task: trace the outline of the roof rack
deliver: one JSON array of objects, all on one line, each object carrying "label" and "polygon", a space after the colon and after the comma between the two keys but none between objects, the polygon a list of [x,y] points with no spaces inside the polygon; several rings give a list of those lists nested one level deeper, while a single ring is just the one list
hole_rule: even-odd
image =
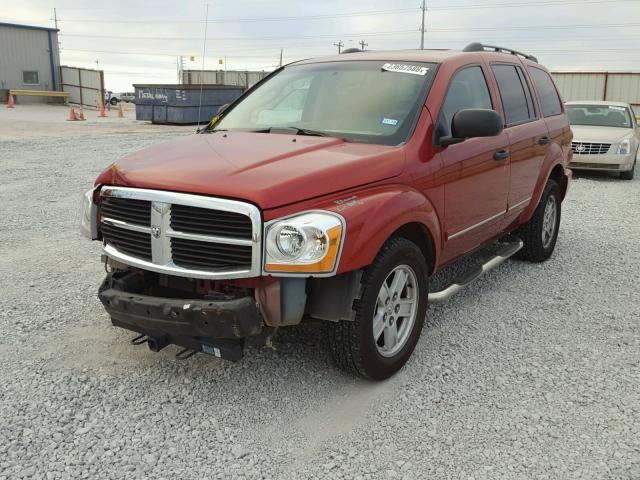
[{"label": "roof rack", "polygon": [[364,51],[360,49],[353,47],[355,48],[348,48],[342,51],[341,50],[341,54],[359,53]]},{"label": "roof rack", "polygon": [[513,55],[517,55],[532,61],[539,63],[536,57],[532,55],[527,54],[508,48],[498,46],[490,45],[486,45],[478,42],[474,42],[467,45],[462,51],[465,52],[474,52],[491,51],[503,53],[508,53]]}]

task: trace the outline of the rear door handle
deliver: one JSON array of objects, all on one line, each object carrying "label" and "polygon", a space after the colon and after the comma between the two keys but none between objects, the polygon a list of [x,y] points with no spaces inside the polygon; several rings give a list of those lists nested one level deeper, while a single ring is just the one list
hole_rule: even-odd
[{"label": "rear door handle", "polygon": [[544,136],[539,138],[538,143],[541,145],[546,145],[550,143],[550,139],[548,136]]},{"label": "rear door handle", "polygon": [[504,160],[510,156],[510,151],[507,149],[501,149],[503,150],[496,151],[494,154],[493,158],[498,161]]}]

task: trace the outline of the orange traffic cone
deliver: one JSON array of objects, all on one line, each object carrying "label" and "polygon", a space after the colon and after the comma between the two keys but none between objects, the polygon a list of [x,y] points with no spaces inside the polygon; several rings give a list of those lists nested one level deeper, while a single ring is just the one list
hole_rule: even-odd
[{"label": "orange traffic cone", "polygon": [[79,115],[78,120],[84,121],[86,120],[84,114],[83,110],[81,107]]},{"label": "orange traffic cone", "polygon": [[102,101],[100,105],[99,116],[101,118],[106,117],[105,109],[104,104]]},{"label": "orange traffic cone", "polygon": [[119,104],[118,107],[117,117],[120,118],[124,118],[124,114],[122,106],[122,104]]},{"label": "orange traffic cone", "polygon": [[14,108],[14,102],[13,95],[10,94],[8,98],[7,108]]},{"label": "orange traffic cone", "polygon": [[75,111],[73,107],[70,107],[69,113],[67,121],[74,121],[78,120],[76,116]]}]

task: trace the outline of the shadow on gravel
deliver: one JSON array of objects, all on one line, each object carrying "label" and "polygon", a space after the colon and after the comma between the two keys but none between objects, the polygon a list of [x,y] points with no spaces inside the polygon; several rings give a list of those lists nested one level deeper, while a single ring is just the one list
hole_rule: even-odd
[{"label": "shadow on gravel", "polygon": [[625,180],[621,179],[617,173],[613,172],[586,171],[573,170],[573,179],[576,180],[584,179],[591,180],[603,183],[624,182],[629,182],[629,180]]}]

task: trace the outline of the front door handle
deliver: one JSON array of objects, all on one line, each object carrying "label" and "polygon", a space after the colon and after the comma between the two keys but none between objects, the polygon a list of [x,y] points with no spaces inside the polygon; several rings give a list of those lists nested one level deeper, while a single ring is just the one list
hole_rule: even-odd
[{"label": "front door handle", "polygon": [[544,137],[540,137],[538,141],[539,145],[546,145],[550,143],[550,138],[547,136],[542,136]]},{"label": "front door handle", "polygon": [[510,151],[507,149],[501,149],[503,150],[496,151],[494,154],[493,158],[498,161],[504,160],[510,156]]}]

